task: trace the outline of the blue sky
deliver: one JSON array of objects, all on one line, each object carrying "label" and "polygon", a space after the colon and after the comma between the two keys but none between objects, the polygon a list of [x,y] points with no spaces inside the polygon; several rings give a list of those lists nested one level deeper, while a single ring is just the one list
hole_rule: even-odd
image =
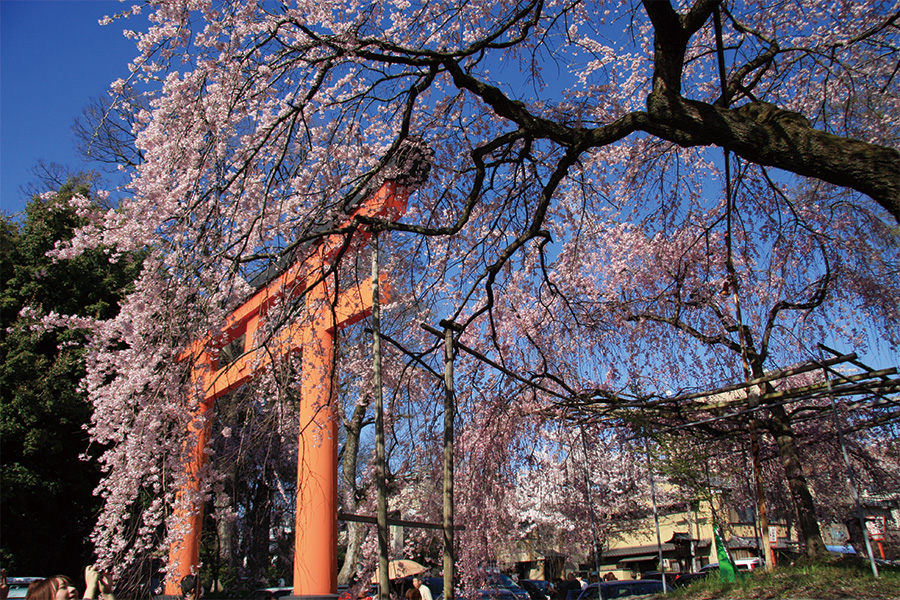
[{"label": "blue sky", "polygon": [[19,190],[33,180],[30,171],[41,160],[47,163],[55,162],[73,171],[91,169],[75,153],[72,125],[90,99],[105,94],[111,81],[128,75],[127,65],[136,54],[134,43],[123,36],[121,22],[101,27],[98,22],[104,16],[119,12],[129,5],[114,0],[0,0],[0,209],[8,214],[22,211],[28,199]]},{"label": "blue sky", "polygon": [[[22,211],[28,199],[20,190],[34,179],[30,171],[41,160],[47,163],[58,163],[72,171],[86,170],[93,167],[80,161],[75,152],[72,125],[90,99],[105,94],[111,82],[128,74],[127,64],[136,54],[134,43],[122,36],[123,22],[101,27],[98,22],[102,17],[121,11],[130,4],[112,0],[0,0],[0,210],[8,214]],[[897,354],[880,347],[864,357],[877,366],[897,364]],[[128,23],[129,27],[139,30],[147,23]]]}]

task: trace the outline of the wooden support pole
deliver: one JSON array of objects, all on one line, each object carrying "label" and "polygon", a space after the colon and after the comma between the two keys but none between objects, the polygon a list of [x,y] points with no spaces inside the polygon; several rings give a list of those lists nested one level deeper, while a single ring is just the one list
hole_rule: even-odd
[{"label": "wooden support pole", "polygon": [[454,434],[455,401],[454,390],[454,360],[455,356],[453,334],[460,327],[451,321],[441,321],[444,331],[444,399],[443,474],[443,535],[444,547],[443,556],[444,600],[454,600],[454,571],[455,567],[454,534]]},{"label": "wooden support pole", "polygon": [[757,513],[759,517],[759,524],[763,544],[765,571],[772,572],[776,565],[776,559],[768,532],[768,527],[767,505],[762,476],[762,468],[759,444],[759,436],[757,430],[755,417],[751,417],[749,425],[750,444],[757,504]]},{"label": "wooden support pole", "polygon": [[667,595],[666,574],[664,564],[663,550],[660,527],[659,514],[656,496],[655,479],[653,472],[649,447],[649,436],[644,432],[644,442],[645,450],[651,494],[652,507],[654,519],[657,544],[658,562],[658,568],[661,574],[661,578],[663,585],[663,595]]},{"label": "wooden support pole", "polygon": [[387,521],[386,475],[383,393],[380,329],[380,302],[377,284],[379,277],[379,251],[377,234],[372,241],[372,267],[373,291],[372,314],[373,346],[373,380],[374,406],[376,421],[376,506],[377,535],[379,552],[378,568],[379,598],[383,600],[389,600],[390,595],[389,570],[389,529]]}]

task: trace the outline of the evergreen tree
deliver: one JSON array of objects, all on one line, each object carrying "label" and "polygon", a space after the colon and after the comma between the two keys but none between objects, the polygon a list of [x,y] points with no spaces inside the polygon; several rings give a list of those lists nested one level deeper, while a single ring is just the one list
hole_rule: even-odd
[{"label": "evergreen tree", "polygon": [[87,542],[100,501],[92,495],[101,474],[84,428],[91,418],[91,407],[78,385],[83,373],[84,331],[42,326],[37,319],[52,313],[103,319],[113,316],[141,266],[134,256],[111,261],[108,249],[89,250],[74,260],[57,261],[46,255],[59,240],[71,239],[74,231],[86,221],[69,202],[76,195],[90,199],[90,177],[81,176],[71,179],[54,194],[32,197],[23,224],[0,214],[0,332],[0,454],[0,559],[9,574],[26,575],[77,574],[91,557]]}]

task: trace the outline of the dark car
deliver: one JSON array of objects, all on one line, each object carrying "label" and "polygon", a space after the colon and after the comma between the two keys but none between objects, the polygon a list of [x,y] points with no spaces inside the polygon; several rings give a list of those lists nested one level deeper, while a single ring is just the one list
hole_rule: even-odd
[{"label": "dark car", "polygon": [[269,588],[263,588],[255,590],[252,594],[252,600],[278,600],[283,597],[293,595],[293,587],[271,587]]},{"label": "dark car", "polygon": [[504,588],[486,588],[484,589],[477,590],[477,600],[517,600],[516,596],[511,590]]},{"label": "dark car", "polygon": [[675,588],[668,585],[664,586],[662,581],[649,579],[642,580],[632,580],[601,582],[599,588],[600,597],[598,598],[598,584],[590,584],[582,590],[578,600],[606,600],[636,596],[655,594],[671,591]]},{"label": "dark car", "polygon": [[[665,581],[668,587],[679,587],[677,580],[684,574],[673,572],[665,572]],[[652,580],[663,581],[663,573],[659,571],[650,571],[650,572],[641,573],[640,580]]]},{"label": "dark car", "polygon": [[550,586],[548,581],[542,580],[538,580],[520,579],[518,582],[519,586],[526,590],[531,598],[531,600],[549,600],[550,596]]},{"label": "dark car", "polygon": [[[709,571],[693,573],[668,572],[664,575],[667,586],[676,588],[683,587],[699,579],[703,579],[708,575]],[[662,573],[658,571],[642,573],[640,580],[662,580]]]},{"label": "dark car", "polygon": [[[483,589],[456,591],[454,594],[454,600],[516,600],[515,596],[511,591],[504,588],[481,588]],[[440,600],[438,597],[434,600]]]},{"label": "dark car", "polygon": [[521,587],[507,575],[500,573],[489,573],[487,579],[490,588],[496,588],[508,590],[514,595],[516,600],[532,600],[528,591]]},{"label": "dark car", "polygon": [[672,583],[676,588],[687,586],[699,580],[703,580],[715,571],[706,570],[692,573],[680,573],[676,575]]}]

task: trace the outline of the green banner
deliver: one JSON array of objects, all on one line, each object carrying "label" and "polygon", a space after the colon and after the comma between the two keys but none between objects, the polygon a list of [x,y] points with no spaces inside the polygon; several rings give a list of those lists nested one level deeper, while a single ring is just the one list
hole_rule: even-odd
[{"label": "green banner", "polygon": [[737,580],[737,570],[735,565],[721,536],[720,531],[718,526],[714,526],[714,535],[718,558],[719,568],[719,574],[723,581],[734,582]]}]

